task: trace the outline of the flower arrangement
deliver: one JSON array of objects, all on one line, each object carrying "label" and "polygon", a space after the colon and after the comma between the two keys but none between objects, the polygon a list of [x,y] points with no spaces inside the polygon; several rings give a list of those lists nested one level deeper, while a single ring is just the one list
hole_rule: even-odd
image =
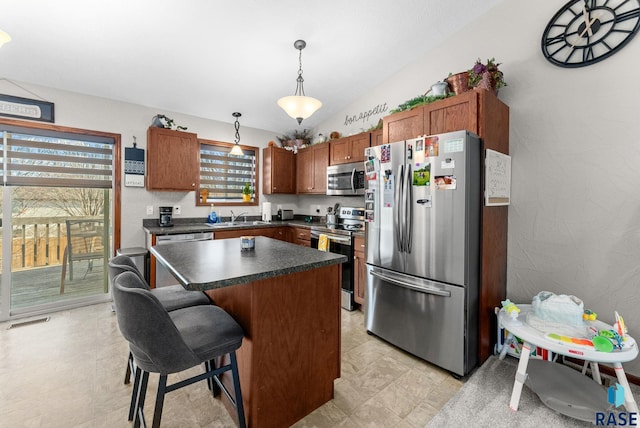
[{"label": "flower arrangement", "polygon": [[292,147],[300,148],[300,147],[309,145],[313,136],[312,130],[307,129],[301,130],[295,130],[291,132],[276,137],[280,142],[280,143],[283,148]]},{"label": "flower arrangement", "polygon": [[479,57],[472,69],[468,70],[468,81],[469,87],[475,87],[480,85],[483,80],[488,78],[491,82],[490,83],[491,87],[496,90],[507,85],[504,79],[504,75],[498,68],[502,63],[496,63],[495,58],[488,59],[486,64],[483,64]]}]

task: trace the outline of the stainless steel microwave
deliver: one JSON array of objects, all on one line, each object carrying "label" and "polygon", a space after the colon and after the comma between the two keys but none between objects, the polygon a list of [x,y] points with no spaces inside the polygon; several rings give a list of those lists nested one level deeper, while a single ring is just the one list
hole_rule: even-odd
[{"label": "stainless steel microwave", "polygon": [[327,195],[353,195],[363,195],[365,190],[365,170],[363,161],[354,163],[327,166]]}]

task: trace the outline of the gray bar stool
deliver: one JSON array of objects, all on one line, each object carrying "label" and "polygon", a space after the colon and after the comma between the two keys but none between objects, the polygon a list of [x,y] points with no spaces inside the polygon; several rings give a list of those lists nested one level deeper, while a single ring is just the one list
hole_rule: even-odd
[{"label": "gray bar stool", "polygon": [[[180,285],[175,285],[151,289],[132,258],[127,255],[118,255],[109,261],[109,266],[108,273],[110,285],[113,293],[113,280],[120,274],[124,272],[131,272],[136,274],[145,288],[153,294],[167,311],[173,311],[189,307],[203,305],[210,305],[211,303],[207,295],[199,291],[190,291],[185,289]],[[128,357],[124,383],[127,384],[130,382],[131,374],[134,373],[134,383],[130,406],[129,420],[133,419],[135,408],[136,393],[140,380],[140,370],[136,369],[131,351]],[[117,303],[114,295],[115,309],[117,313]],[[148,256],[148,251],[143,249],[146,253]]]},{"label": "gray bar stool", "polygon": [[[134,427],[146,426],[143,412],[149,373],[159,373],[159,379],[152,427],[156,428],[160,426],[165,394],[172,391],[202,380],[215,383],[227,397],[235,408],[238,426],[244,428],[246,424],[239,378],[236,351],[242,344],[244,333],[240,325],[224,310],[214,305],[189,307],[171,312],[167,311],[138,275],[133,272],[125,272],[113,278],[113,292],[119,329],[124,337],[128,341],[136,363],[137,369],[142,371],[141,382],[135,391],[137,396],[135,408]],[[189,369],[204,363],[206,369],[204,373],[171,384],[167,383],[168,375]],[[220,374],[231,371],[232,388],[228,388],[219,380]],[[229,363],[216,367],[215,360],[229,354]]]}]

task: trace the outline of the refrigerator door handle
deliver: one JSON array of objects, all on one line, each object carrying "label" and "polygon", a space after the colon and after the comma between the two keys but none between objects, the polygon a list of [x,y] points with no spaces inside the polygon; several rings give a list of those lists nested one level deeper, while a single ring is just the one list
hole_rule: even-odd
[{"label": "refrigerator door handle", "polygon": [[403,250],[403,242],[402,231],[400,227],[400,223],[402,216],[401,207],[400,200],[401,202],[403,169],[403,165],[399,165],[398,172],[396,177],[394,197],[394,228],[397,247],[401,253]]},{"label": "refrigerator door handle", "polygon": [[407,164],[405,178],[405,189],[404,194],[405,202],[404,206],[405,214],[405,225],[404,229],[405,243],[405,252],[411,253],[412,247],[412,239],[413,221],[412,217],[413,211],[412,206],[413,188],[412,181],[413,175],[411,171],[411,164]]},{"label": "refrigerator door handle", "polygon": [[385,281],[405,288],[424,293],[436,295],[444,297],[451,297],[451,292],[443,290],[433,287],[427,287],[422,285],[418,285],[402,280],[394,278],[391,276],[383,274],[375,270],[371,270],[371,275]]}]

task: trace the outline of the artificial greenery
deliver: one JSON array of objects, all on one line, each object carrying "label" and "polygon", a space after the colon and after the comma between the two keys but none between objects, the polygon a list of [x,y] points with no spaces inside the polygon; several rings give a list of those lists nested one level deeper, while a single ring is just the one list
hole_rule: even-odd
[{"label": "artificial greenery", "polygon": [[249,182],[247,182],[242,189],[242,194],[247,195],[252,195],[253,193],[253,191],[251,187]]},{"label": "artificial greenery", "polygon": [[152,126],[159,127],[169,129],[182,131],[187,130],[187,127],[182,126],[174,124],[174,120],[162,114],[157,114],[153,119]]},{"label": "artificial greenery", "polygon": [[436,96],[424,94],[411,99],[399,105],[397,108],[390,110],[391,114],[413,109],[414,108],[456,95],[452,93],[448,93],[447,95]]}]

